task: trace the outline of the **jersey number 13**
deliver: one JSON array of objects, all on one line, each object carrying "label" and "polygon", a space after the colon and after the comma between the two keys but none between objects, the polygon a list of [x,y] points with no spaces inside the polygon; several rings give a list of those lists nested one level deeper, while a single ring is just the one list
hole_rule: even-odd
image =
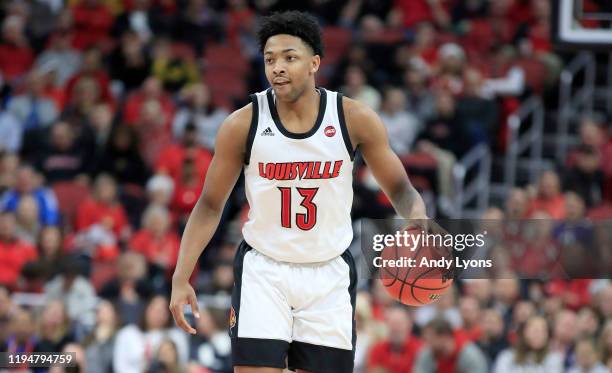
[{"label": "jersey number 13", "polygon": [[[317,205],[312,202],[319,188],[302,188],[296,187],[297,192],[303,197],[300,205],[306,209],[306,213],[295,213],[295,222],[298,228],[302,230],[310,230],[315,226],[317,219]],[[281,193],[281,225],[286,228],[292,228],[291,204],[292,198],[291,200],[292,187],[278,187]]]}]

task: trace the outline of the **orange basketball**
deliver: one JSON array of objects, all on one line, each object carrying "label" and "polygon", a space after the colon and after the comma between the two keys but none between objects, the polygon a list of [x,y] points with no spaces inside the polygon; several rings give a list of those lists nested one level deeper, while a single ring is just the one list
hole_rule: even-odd
[{"label": "orange basketball", "polygon": [[[453,262],[452,251],[431,244],[425,245],[422,237],[418,244],[410,246],[389,245],[384,248],[381,253],[379,270],[381,280],[387,291],[396,299],[404,304],[412,306],[421,306],[436,301],[453,283],[452,274]],[[403,231],[407,233],[408,237],[425,236],[419,229],[411,228]]]}]

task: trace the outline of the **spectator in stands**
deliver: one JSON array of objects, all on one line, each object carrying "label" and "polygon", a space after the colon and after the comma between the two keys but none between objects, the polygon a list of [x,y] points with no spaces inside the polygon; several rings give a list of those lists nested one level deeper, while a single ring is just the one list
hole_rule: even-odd
[{"label": "spectator in stands", "polygon": [[476,298],[470,297],[462,297],[459,301],[459,309],[462,321],[462,327],[455,331],[463,338],[475,343],[480,337],[482,333],[482,329],[480,323],[482,319],[482,311],[479,303]]},{"label": "spectator in stands", "polygon": [[20,199],[16,212],[16,235],[19,239],[29,243],[30,244],[35,244],[41,228],[39,221],[39,215],[38,206],[35,199],[31,196],[25,196]]},{"label": "spectator in stands", "polygon": [[553,171],[548,170],[542,173],[539,180],[537,188],[537,195],[529,201],[527,216],[531,217],[533,213],[539,210],[547,212],[553,219],[562,219],[565,215],[565,199],[562,193],[558,175]]},{"label": "spectator in stands", "polygon": [[169,129],[165,124],[169,118],[164,116],[163,109],[158,100],[154,99],[148,99],[142,106],[139,120],[136,125],[140,140],[140,151],[146,164],[150,167],[153,167],[158,159],[161,151],[172,144],[172,137]]},{"label": "spectator in stands", "polygon": [[505,203],[505,219],[511,221],[511,220],[518,221],[521,219],[525,218],[527,212],[528,206],[528,197],[526,193],[523,189],[519,188],[513,188],[508,194]]},{"label": "spectator in stands", "polygon": [[117,264],[117,276],[104,285],[99,292],[100,296],[110,300],[116,305],[120,320],[125,324],[136,324],[144,309],[144,302],[151,294],[152,284],[148,281],[146,260],[142,255],[132,252],[127,252],[118,257]]},{"label": "spectator in stands", "polygon": [[24,32],[25,22],[23,17],[15,15],[5,17],[2,23],[2,39],[0,42],[0,73],[8,85],[17,84],[22,77],[28,72],[34,61],[34,53]]},{"label": "spectator in stands", "polygon": [[143,106],[147,101],[152,100],[158,101],[161,106],[161,110],[164,117],[164,125],[169,128],[175,109],[171,98],[163,89],[161,81],[158,78],[151,76],[144,81],[140,89],[131,93],[126,99],[123,117],[125,123],[133,125],[137,125],[141,115]]},{"label": "spectator in stands", "polygon": [[[110,105],[102,103],[94,106],[89,113],[88,121],[92,128],[93,144],[94,149],[90,152],[94,155],[94,162],[98,162],[103,157],[106,150],[111,136],[113,124],[113,116],[114,114]],[[93,166],[89,169],[95,172],[95,167]]]},{"label": "spectator in stands", "polygon": [[463,78],[465,70],[468,65],[466,55],[462,47],[455,43],[446,43],[438,48],[438,56],[434,70],[434,77],[432,83],[432,88],[437,89],[442,89],[446,90],[455,96],[462,94],[464,90],[464,85]]},{"label": "spectator in stands", "polygon": [[6,211],[0,214],[0,285],[4,285],[10,288],[14,288],[18,286],[17,282],[21,269],[26,262],[36,259],[38,255],[36,249],[29,243],[19,240],[16,235],[16,226],[14,214]]},{"label": "spectator in stands", "polygon": [[220,39],[222,34],[222,27],[220,23],[220,18],[216,11],[212,8],[210,4],[205,1],[199,0],[189,0],[186,7],[180,11],[174,24],[177,39],[190,44],[197,54],[201,54],[208,42]]},{"label": "spectator in stands", "polygon": [[95,321],[96,292],[89,280],[81,274],[82,268],[80,261],[73,257],[68,256],[62,259],[60,273],[47,283],[44,290],[47,299],[61,301],[64,305],[67,313],[70,319],[77,322],[88,331],[93,328]]},{"label": "spectator in stands", "polygon": [[598,205],[602,202],[603,193],[602,189],[603,183],[603,177],[601,152],[595,147],[588,145],[582,145],[573,152],[574,163],[564,171],[564,183],[565,189],[575,191],[586,203],[589,208]]},{"label": "spectator in stands", "polygon": [[579,338],[595,338],[597,334],[600,329],[600,320],[597,314],[594,309],[590,306],[583,306],[579,311],[577,315],[577,334]]},{"label": "spectator in stands", "polygon": [[181,372],[185,371],[185,365],[179,361],[178,353],[176,345],[171,339],[164,339],[159,346],[147,372],[153,373],[162,372]]},{"label": "spectator in stands", "polygon": [[424,331],[424,336],[427,346],[420,351],[412,372],[419,373],[440,373],[463,372],[483,373],[487,372],[487,365],[485,357],[478,347],[466,340],[456,336],[450,323],[444,319],[437,318],[428,323]]},{"label": "spectator in stands", "polygon": [[152,1],[148,0],[137,0],[132,2],[130,7],[117,17],[114,24],[113,31],[114,35],[124,35],[128,32],[131,32],[144,42],[148,43],[156,31],[159,31],[156,28],[156,13],[152,6]]},{"label": "spectator in stands", "polygon": [[113,104],[113,100],[110,89],[110,78],[108,73],[103,66],[102,55],[101,50],[95,47],[88,47],[83,53],[81,67],[78,73],[71,77],[66,84],[66,92],[65,96],[69,103],[80,99],[78,96],[87,93],[85,89],[77,94],[75,94],[76,87],[81,79],[92,79],[94,84],[95,88],[87,86],[87,89],[95,89],[97,93],[95,97],[100,100],[109,104]]},{"label": "spectator in stands", "polygon": [[146,190],[148,199],[150,203],[155,204],[161,206],[170,207],[174,193],[174,181],[169,176],[161,174],[157,174],[149,179],[146,185]]},{"label": "spectator in stands", "polygon": [[171,222],[169,212],[165,206],[154,205],[150,205],[143,214],[142,223],[142,228],[133,235],[129,243],[130,249],[143,254],[151,266],[149,275],[153,277],[159,273],[163,276],[169,278],[176,262],[178,255],[180,240],[177,234],[171,228]]},{"label": "spectator in stands", "polygon": [[30,310],[20,307],[15,307],[8,316],[7,328],[3,328],[3,332],[7,332],[7,338],[0,340],[0,351],[11,353],[34,353],[37,342],[36,329],[36,320]]},{"label": "spectator in stands", "polygon": [[381,370],[391,373],[411,373],[416,358],[421,348],[422,343],[416,336],[412,335],[412,321],[406,309],[402,306],[393,306],[388,309],[386,313],[386,322],[388,330],[388,338],[373,345],[370,351],[368,363],[368,372],[374,372]]},{"label": "spectator in stands", "polygon": [[129,373],[140,373],[147,370],[151,363],[155,352],[161,345],[165,338],[171,339],[177,347],[178,360],[183,364],[187,362],[188,352],[188,345],[186,334],[173,327],[168,308],[168,301],[166,297],[161,295],[155,295],[146,306],[139,325],[130,324],[119,330],[116,339],[113,354],[113,367],[116,372]]},{"label": "spectator in stands", "polygon": [[198,83],[186,87],[182,92],[182,98],[184,105],[176,113],[172,126],[173,135],[175,139],[182,139],[187,127],[191,122],[196,127],[197,133],[197,138],[199,145],[211,151],[214,151],[215,138],[220,125],[229,113],[225,109],[215,107],[211,99],[211,94],[208,86],[202,83]]},{"label": "spectator in stands", "polygon": [[435,99],[433,94],[427,85],[427,81],[429,74],[428,67],[421,58],[416,57],[411,59],[403,75],[403,85],[406,93],[407,101],[407,110],[415,115],[419,119],[421,123],[425,123],[433,116],[435,108]]},{"label": "spectator in stands", "polygon": [[104,45],[109,43],[109,36],[114,20],[109,8],[100,0],[84,0],[72,8],[72,16],[74,20],[74,28],[75,34],[73,42],[73,46],[81,50],[96,45]]},{"label": "spectator in stands", "polygon": [[367,83],[367,79],[361,67],[354,65],[347,68],[344,81],[344,86],[341,87],[341,92],[348,97],[364,103],[374,110],[379,111],[381,100],[381,94],[374,88]]},{"label": "spectator in stands", "polygon": [[595,299],[596,299],[598,311],[603,320],[607,320],[612,318],[612,284],[609,284],[606,286],[597,293]]},{"label": "spectator in stands", "polygon": [[125,125],[120,125],[112,129],[107,146],[98,163],[97,173],[107,173],[113,176],[122,185],[131,183],[139,185],[143,185],[147,179],[150,172],[144,162],[139,151],[139,140],[136,131],[133,127]]},{"label": "spectator in stands", "polygon": [[550,331],[545,318],[538,316],[532,316],[522,327],[519,332],[519,339],[516,346],[501,353],[498,358],[493,369],[494,373],[507,373],[528,369],[539,372],[559,372],[563,371],[563,361],[562,356],[557,353],[550,351],[549,345],[550,341]]},{"label": "spectator in stands", "polygon": [[194,160],[188,157],[183,160],[182,172],[179,181],[175,183],[174,198],[172,206],[174,214],[177,216],[179,225],[186,223],[187,218],[196,203],[203,186],[203,180],[198,178],[198,174]]},{"label": "spectator in stands", "polygon": [[80,53],[71,47],[71,35],[69,32],[59,31],[50,37],[49,46],[36,58],[36,68],[43,70],[55,70],[54,81],[55,86],[60,87],[64,87],[67,82],[79,71],[81,67],[82,57]]},{"label": "spectator in stands", "polygon": [[388,132],[389,140],[391,148],[400,156],[407,155],[410,151],[415,140],[421,128],[421,124],[419,120],[406,109],[406,98],[402,90],[393,86],[385,90],[384,98],[379,115]]},{"label": "spectator in stands", "polygon": [[19,205],[19,201],[25,196],[32,196],[36,201],[38,209],[38,220],[41,225],[56,225],[59,221],[59,212],[55,195],[52,191],[44,187],[36,186],[39,182],[39,177],[29,165],[23,165],[18,169],[15,184],[15,188],[5,192],[0,201],[2,211],[16,212]]},{"label": "spectator in stands", "polygon": [[492,145],[493,140],[498,122],[499,114],[496,102],[492,99],[484,97],[482,91],[483,78],[481,73],[477,70],[473,68],[466,68],[463,75],[464,85],[464,91],[462,97],[458,99],[457,106],[457,115],[462,118],[462,123],[468,139],[468,143],[472,145],[483,143]]},{"label": "spectator in stands", "polygon": [[59,273],[62,260],[63,249],[62,234],[61,230],[56,226],[47,226],[42,228],[38,237],[37,245],[40,256],[38,260],[41,269],[42,279],[46,282]]},{"label": "spectator in stands", "polygon": [[564,368],[567,369],[575,363],[575,343],[578,336],[577,321],[576,313],[573,311],[568,309],[564,309],[555,316],[553,327],[553,333],[550,345],[551,350],[559,353],[564,358]]},{"label": "spectator in stands", "polygon": [[129,30],[121,35],[120,43],[109,57],[110,60],[109,65],[112,79],[122,83],[121,92],[128,93],[140,87],[145,80],[150,75],[151,69],[151,59],[145,48],[145,42],[136,31]]},{"label": "spectator in stands", "polygon": [[[197,333],[190,338],[190,360],[196,363],[197,366],[211,369],[224,373],[233,371],[231,360],[231,352],[228,347],[231,342],[225,328],[220,328],[213,309],[204,307],[200,309],[200,317],[195,320]],[[225,309],[223,314],[227,314]]]},{"label": "spectator in stands", "polygon": [[181,176],[181,170],[184,160],[190,158],[194,163],[197,173],[196,177],[200,180],[204,180],[209,166],[212,159],[212,153],[200,146],[198,142],[198,137],[197,129],[194,123],[190,122],[186,126],[180,143],[176,143],[168,146],[162,150],[157,159],[156,164],[156,169],[157,173],[168,174],[177,184]]},{"label": "spectator in stands", "polygon": [[46,304],[40,319],[39,330],[38,334],[39,338],[35,348],[35,352],[56,352],[61,351],[67,344],[75,341],[75,337],[66,308],[62,302],[58,300],[52,300]]},{"label": "spectator in stands", "polygon": [[113,353],[116,334],[120,326],[121,322],[115,306],[110,301],[104,300],[97,305],[95,327],[89,335],[84,339],[83,344],[85,348],[86,361],[88,362],[88,372],[97,373],[103,373],[112,372],[113,362]]},{"label": "spectator in stands", "polygon": [[488,366],[492,366],[500,352],[508,348],[509,344],[504,329],[504,323],[501,314],[495,309],[490,308],[483,311],[482,324],[482,332],[479,338],[476,342],[478,346],[483,352],[487,358]]},{"label": "spectator in stands", "polygon": [[36,166],[39,171],[44,174],[47,182],[51,185],[58,182],[76,180],[87,183],[92,160],[91,155],[91,149],[87,149],[77,142],[76,134],[73,129],[67,122],[62,121],[54,124],[50,130],[50,137],[46,143],[46,148],[39,150],[37,157]]},{"label": "spectator in stands", "polygon": [[152,75],[160,80],[165,90],[172,93],[176,93],[182,88],[190,84],[198,83],[199,77],[198,67],[192,57],[186,56],[180,56],[172,52],[170,40],[164,38],[160,38],[154,42],[152,57]]},{"label": "spectator in stands", "polygon": [[601,362],[600,357],[595,344],[593,340],[589,338],[582,338],[576,344],[576,362],[568,371],[568,373],[606,373],[610,370]]},{"label": "spectator in stands", "polygon": [[404,28],[412,28],[417,24],[424,21],[429,22],[433,22],[439,27],[444,28],[448,26],[451,20],[449,12],[446,2],[439,0],[401,0],[395,3],[394,11],[400,13]]},{"label": "spectator in stands", "polygon": [[21,148],[22,144],[23,130],[21,124],[15,116],[7,110],[3,111],[0,111],[0,150],[14,154],[18,152]]},{"label": "spectator in stands", "polygon": [[19,122],[21,131],[27,131],[47,127],[55,121],[58,115],[58,110],[52,100],[44,96],[44,84],[41,73],[37,71],[31,71],[27,77],[27,90],[22,94],[14,97],[9,103],[7,109]]},{"label": "spectator in stands", "polygon": [[116,237],[120,239],[125,239],[130,233],[130,229],[125,211],[117,199],[117,186],[115,180],[110,176],[106,174],[101,174],[95,179],[93,194],[81,203],[77,211],[75,226],[76,230],[83,230],[95,224],[103,224],[113,231]]},{"label": "spectator in stands", "polygon": [[11,316],[17,311],[11,299],[9,290],[5,285],[0,285],[0,351],[6,351],[6,348],[2,346],[9,336],[10,331],[9,328],[10,328]]},{"label": "spectator in stands", "polygon": [[602,360],[604,364],[608,369],[612,369],[612,320],[608,320],[604,325],[599,339],[599,346],[601,350],[602,354]]}]

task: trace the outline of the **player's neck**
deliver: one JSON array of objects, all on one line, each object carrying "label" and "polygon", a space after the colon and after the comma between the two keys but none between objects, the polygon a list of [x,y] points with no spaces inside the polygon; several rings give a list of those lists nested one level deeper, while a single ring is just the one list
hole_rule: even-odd
[{"label": "player's neck", "polygon": [[320,99],[320,92],[313,86],[305,89],[303,93],[294,101],[287,101],[276,99],[276,107],[277,111],[281,117],[286,115],[295,116],[299,118],[307,118],[313,114],[313,108],[318,108]]}]

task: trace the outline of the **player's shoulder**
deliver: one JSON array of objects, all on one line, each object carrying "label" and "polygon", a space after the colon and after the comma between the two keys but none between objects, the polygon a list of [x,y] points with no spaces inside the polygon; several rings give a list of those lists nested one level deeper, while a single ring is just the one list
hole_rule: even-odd
[{"label": "player's shoulder", "polygon": [[342,107],[347,128],[351,134],[351,137],[357,139],[358,142],[370,133],[378,128],[382,128],[381,123],[382,123],[377,113],[367,105],[354,99],[343,96],[342,99]]},{"label": "player's shoulder", "polygon": [[246,142],[253,117],[253,104],[250,103],[229,114],[222,123],[218,131],[216,138],[216,142],[215,149],[234,149],[231,151],[244,151],[244,145]]}]

